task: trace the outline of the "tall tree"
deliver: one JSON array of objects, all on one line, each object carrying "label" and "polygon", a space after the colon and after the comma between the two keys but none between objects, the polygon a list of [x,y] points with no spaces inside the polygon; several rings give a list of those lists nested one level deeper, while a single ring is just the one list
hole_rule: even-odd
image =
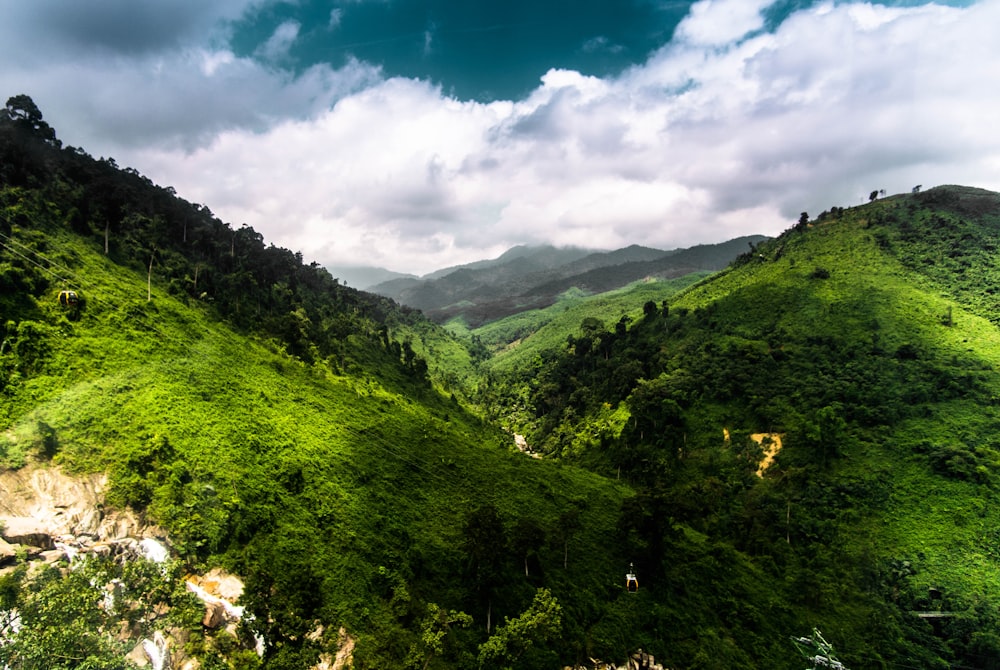
[{"label": "tall tree", "polygon": [[463,546],[467,559],[468,573],[481,605],[486,606],[486,629],[488,633],[491,629],[492,597],[494,589],[502,582],[503,559],[506,553],[507,540],[504,525],[498,510],[494,505],[488,503],[473,511],[467,518],[464,528],[464,542]]},{"label": "tall tree", "polygon": [[43,119],[43,115],[30,96],[23,94],[8,98],[3,117],[9,122],[18,127],[22,128],[52,144],[58,144],[55,132]]},{"label": "tall tree", "polygon": [[526,577],[530,576],[529,571],[529,562],[531,558],[537,556],[538,549],[545,543],[545,531],[533,518],[523,517],[518,520],[514,528],[511,540],[513,548],[519,556],[523,557],[524,573]]}]

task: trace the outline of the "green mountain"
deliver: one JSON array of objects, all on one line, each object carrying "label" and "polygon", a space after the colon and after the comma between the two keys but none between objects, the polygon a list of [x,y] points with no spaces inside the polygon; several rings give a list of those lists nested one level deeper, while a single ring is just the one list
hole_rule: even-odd
[{"label": "green mountain", "polygon": [[459,318],[472,328],[529,310],[545,309],[557,301],[560,294],[572,288],[592,293],[600,293],[620,289],[634,282],[649,278],[675,278],[697,272],[715,271],[723,268],[735,258],[766,238],[762,236],[749,236],[717,244],[665,251],[635,245],[610,252],[594,252],[578,248],[532,247],[516,247],[495,259],[439,271],[420,279],[409,278],[397,279],[373,286],[370,290],[422,311],[438,324]]},{"label": "green mountain", "polygon": [[[109,475],[103,511],[129,509],[162,528],[175,562],[162,571],[94,556],[81,567],[42,567],[27,547],[0,557],[0,667],[21,668],[123,668],[126,647],[155,630],[174,639],[206,668],[309,668],[351,648],[354,668],[554,668],[598,659],[619,664],[641,647],[667,668],[801,668],[822,634],[845,667],[992,668],[1000,656],[1000,403],[998,306],[1000,195],[962,187],[942,187],[824,213],[746,251],[722,272],[634,284],[604,296],[564,287],[550,306],[480,326],[456,320],[446,330],[386,298],[354,290],[245,227],[236,230],[134,172],[60,144],[31,101],[19,95],[0,116],[0,474],[39,467]],[[208,627],[175,576],[219,566],[244,578],[246,617],[235,631]],[[104,595],[114,576],[128,606],[109,605]],[[523,434],[537,459],[520,454],[508,430]],[[625,589],[629,571],[638,576],[638,592]]]},{"label": "green mountain", "polygon": [[[583,656],[587,629],[606,602],[613,602],[628,558],[615,550],[586,551],[610,544],[628,488],[577,468],[530,461],[513,450],[513,439],[467,412],[431,381],[429,365],[394,330],[420,327],[419,318],[382,298],[340,286],[321,268],[305,265],[292,252],[267,246],[251,228],[231,229],[207,212],[108,160],[98,161],[10,120],[0,123],[0,286],[0,467],[12,470],[39,462],[77,473],[109,472],[107,506],[137,510],[165,529],[172,551],[189,570],[218,564],[245,578],[248,635],[261,634],[266,642],[262,661],[238,652],[242,643],[224,631],[203,631],[196,615],[189,635],[203,637],[201,661],[211,667],[306,668],[341,648],[340,627],[355,641],[354,667],[473,667],[491,628],[529,608],[539,588],[558,602],[566,637],[554,637],[523,655],[524,662],[545,664]],[[15,565],[0,580],[0,612],[21,611],[23,628],[18,644],[0,645],[0,664],[21,667],[123,667],[111,657],[122,641],[81,632],[77,611],[50,602],[87,600],[69,574],[33,581]],[[611,635],[599,645],[624,656],[626,648]],[[502,639],[487,650],[485,658],[503,657]],[[76,304],[59,304],[62,289],[76,293]]]},{"label": "green mountain", "polygon": [[[537,451],[629,482],[639,490],[630,551],[639,570],[671,604],[645,621],[649,631],[671,630],[672,650],[714,639],[725,666],[763,664],[752,652],[763,630],[809,624],[835,636],[847,667],[910,665],[914,667],[990,667],[996,658],[1000,575],[997,504],[1000,469],[1000,445],[997,441],[1000,344],[996,291],[1000,270],[995,251],[1000,240],[1000,195],[971,188],[942,187],[821,215],[758,247],[726,270],[683,291],[664,305],[648,302],[641,317],[609,328],[593,319],[583,321],[553,355],[537,357],[534,367],[512,367],[493,381],[491,399]],[[733,601],[692,626],[693,599],[722,592]],[[760,594],[743,581],[722,576],[731,564],[758,571]],[[700,583],[690,567],[709,560],[719,560],[714,580]],[[699,654],[672,656],[681,665],[693,664]],[[759,471],[767,450],[774,461]]]}]

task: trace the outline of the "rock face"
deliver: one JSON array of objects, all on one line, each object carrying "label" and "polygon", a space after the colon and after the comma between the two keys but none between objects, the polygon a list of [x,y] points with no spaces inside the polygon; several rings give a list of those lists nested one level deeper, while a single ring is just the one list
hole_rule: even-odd
[{"label": "rock face", "polygon": [[145,524],[139,516],[129,511],[104,512],[104,492],[107,486],[107,476],[102,474],[70,476],[55,467],[42,467],[31,465],[21,469],[0,472],[0,536],[6,545],[0,545],[0,565],[9,560],[8,554],[19,546],[30,549],[49,551],[65,547],[68,555],[73,549],[84,546],[98,553],[113,553],[115,545],[127,539],[164,537],[162,529]]},{"label": "rock face", "polygon": [[197,596],[205,605],[205,612],[202,623],[205,628],[214,629],[226,627],[235,635],[235,627],[242,619],[244,612],[243,607],[234,604],[243,593],[243,583],[236,577],[217,568],[204,575],[190,575],[185,578],[186,588]]},{"label": "rock face", "polygon": [[[141,516],[129,511],[107,510],[103,502],[108,478],[103,475],[70,476],[57,468],[33,465],[14,471],[0,471],[0,570],[16,562],[18,553],[24,553],[30,560],[39,559],[51,563],[85,554],[115,556],[122,560],[146,559],[159,564],[169,559],[170,553],[162,528],[145,523]],[[205,575],[186,576],[187,588],[195,593],[206,605],[202,625],[209,630],[224,628],[235,636],[244,609],[234,604],[243,593],[243,582],[237,577],[216,569]],[[156,670],[196,670],[201,666],[199,660],[188,656],[185,648],[188,632],[176,627],[156,631],[152,637],[137,642],[126,657],[135,665]],[[147,621],[164,616],[167,612],[152,610],[144,615]],[[132,640],[130,631],[123,631],[119,640]],[[114,598],[114,583],[104,588]],[[263,640],[258,640],[258,654],[263,652]]]},{"label": "rock face", "polygon": [[563,670],[669,670],[662,665],[656,662],[653,655],[640,649],[631,655],[623,666],[591,659],[592,666],[566,666]]},{"label": "rock face", "polygon": [[0,537],[0,567],[4,566],[13,561],[16,557],[16,552],[14,547],[3,539]]}]

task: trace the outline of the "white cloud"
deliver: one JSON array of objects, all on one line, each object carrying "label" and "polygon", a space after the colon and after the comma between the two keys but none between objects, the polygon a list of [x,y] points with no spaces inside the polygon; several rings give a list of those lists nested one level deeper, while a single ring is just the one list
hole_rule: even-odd
[{"label": "white cloud", "polygon": [[1000,67],[1000,52],[991,33],[1000,22],[1000,2],[990,0],[962,9],[934,5],[891,9],[872,4],[828,4],[794,14],[772,34],[760,32],[762,3],[719,2],[702,2],[683,25],[682,37],[618,78],[602,79],[564,70],[551,70],[525,100],[485,104],[455,100],[427,82],[384,78],[372,67],[356,62],[341,70],[318,67],[298,77],[239,58],[224,49],[178,48],[124,61],[95,58],[37,66],[27,76],[0,69],[0,88],[30,92],[65,142],[82,145],[96,155],[112,155],[236,225],[250,224],[271,241],[323,263],[366,263],[415,273],[496,255],[512,244],[545,242],[611,247],[634,243],[668,248],[722,240],[748,233],[776,233],[793,223],[800,212],[857,204],[874,188],[905,192],[915,184],[964,183],[1000,190],[1000,137],[993,131],[1000,92],[990,85]]},{"label": "white cloud", "polygon": [[326,66],[316,66],[295,77],[224,50],[189,49],[125,60],[102,57],[47,64],[33,69],[28,74],[0,68],[0,90],[30,94],[64,143],[81,146],[95,155],[112,155],[124,159],[139,146],[169,146],[185,152],[206,143],[219,132],[238,127],[251,133],[264,132],[280,119],[310,117],[329,109],[336,100],[379,79],[376,68],[353,61],[338,71]]},{"label": "white cloud", "polygon": [[[646,64],[613,81],[552,70],[532,95],[522,102],[482,105],[443,98],[438,89],[411,81],[391,80],[346,98],[313,122],[285,124],[262,136],[241,131],[187,160],[188,180],[176,186],[206,202],[226,203],[220,210],[277,235],[283,245],[320,252],[324,262],[369,259],[375,264],[416,272],[480,257],[509,243],[544,242],[610,247],[633,243],[672,247],[714,241],[752,232],[777,233],[803,211],[858,203],[873,187],[904,191],[914,184],[961,180],[1000,188],[996,166],[1000,148],[988,129],[997,94],[969,84],[988,81],[999,59],[982,30],[998,17],[995,2],[962,10],[934,6],[906,10],[847,5],[798,13],[773,35],[761,34],[724,50],[685,42],[665,48]],[[222,194],[206,176],[243,164],[257,165],[263,183],[246,182]],[[751,24],[727,32],[731,39]]]},{"label": "white cloud", "polygon": [[689,15],[679,24],[675,32],[675,37],[689,44],[701,46],[720,46],[730,44],[763,27],[762,10],[774,3],[774,0],[701,0],[691,6]]},{"label": "white cloud", "polygon": [[277,27],[269,39],[257,50],[256,55],[270,62],[281,61],[288,57],[290,49],[297,39],[302,25],[296,21],[289,20],[282,23]]}]

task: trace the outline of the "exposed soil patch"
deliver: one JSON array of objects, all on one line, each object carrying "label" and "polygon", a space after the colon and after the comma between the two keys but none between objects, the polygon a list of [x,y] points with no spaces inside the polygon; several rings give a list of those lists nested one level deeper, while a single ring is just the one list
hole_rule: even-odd
[{"label": "exposed soil patch", "polygon": [[776,433],[756,433],[750,435],[750,439],[758,443],[764,449],[764,457],[757,469],[757,475],[763,478],[764,471],[772,464],[775,457],[780,451],[782,447],[782,434]]}]

